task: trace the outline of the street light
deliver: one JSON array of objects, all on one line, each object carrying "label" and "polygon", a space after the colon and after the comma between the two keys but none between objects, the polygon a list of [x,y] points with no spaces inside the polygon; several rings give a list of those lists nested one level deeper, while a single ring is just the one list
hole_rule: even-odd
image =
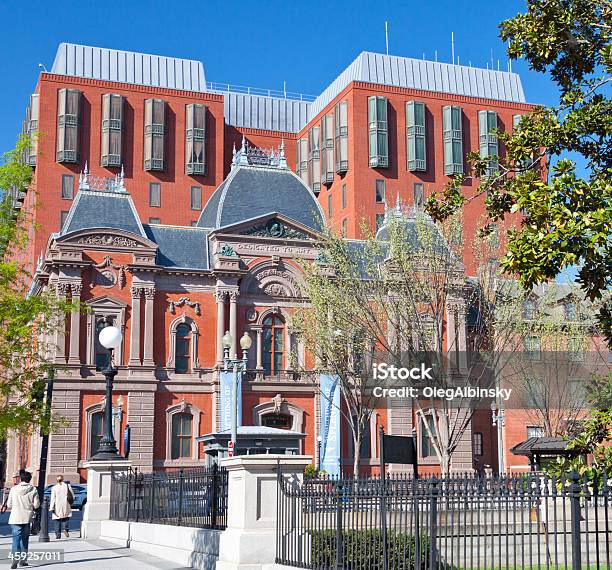
[{"label": "street light", "polygon": [[504,473],[503,435],[503,428],[505,425],[505,411],[503,405],[500,405],[499,410],[496,402],[492,400],[491,404],[492,420],[492,425],[497,427],[497,436],[498,458],[498,471],[500,474]]},{"label": "street light", "polygon": [[240,346],[242,350],[242,358],[238,359],[236,353],[233,359],[230,358],[230,349],[234,340],[228,330],[222,338],[222,342],[224,349],[224,371],[227,372],[231,365],[233,371],[232,414],[231,437],[231,457],[237,449],[238,408],[238,372],[246,372],[248,351],[252,344],[252,340],[246,330],[240,340]]},{"label": "street light", "polygon": [[101,345],[109,350],[109,357],[108,366],[102,371],[106,379],[106,400],[104,414],[104,426],[103,435],[97,452],[92,458],[92,460],[99,461],[116,459],[120,458],[113,434],[112,417],[112,395],[114,378],[118,372],[117,368],[113,364],[113,350],[119,347],[122,341],[122,333],[116,326],[109,325],[101,329],[98,339]]}]

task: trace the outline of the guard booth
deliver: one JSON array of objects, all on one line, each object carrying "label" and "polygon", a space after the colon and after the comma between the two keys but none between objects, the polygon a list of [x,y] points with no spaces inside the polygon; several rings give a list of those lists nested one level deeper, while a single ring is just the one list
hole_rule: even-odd
[{"label": "guard booth", "polygon": [[512,447],[509,451],[514,455],[527,457],[530,465],[531,471],[539,471],[549,461],[553,460],[559,456],[575,457],[584,454],[584,451],[580,449],[566,449],[569,441],[560,437],[533,437]]},{"label": "guard booth", "polygon": [[[278,454],[291,455],[300,455],[302,451],[303,441],[305,437],[304,433],[264,426],[238,426],[237,431],[237,440],[234,455]],[[205,465],[210,466],[216,463],[221,459],[228,456],[228,445],[231,439],[231,430],[225,430],[220,432],[207,434],[195,439],[204,445],[205,457]]]}]

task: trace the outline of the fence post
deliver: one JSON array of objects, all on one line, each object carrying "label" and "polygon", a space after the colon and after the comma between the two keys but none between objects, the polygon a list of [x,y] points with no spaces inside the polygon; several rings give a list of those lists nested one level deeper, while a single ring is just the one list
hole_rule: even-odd
[{"label": "fence post", "polygon": [[126,479],[127,491],[127,501],[126,516],[125,520],[128,521],[130,520],[130,509],[131,487],[131,481],[132,483],[131,474],[131,469],[130,467],[130,471],[128,471]]},{"label": "fence post", "polygon": [[182,522],[183,500],[183,468],[179,468],[179,492],[178,515],[178,521],[177,526],[181,526]]},{"label": "fence post", "polygon": [[437,516],[438,484],[439,482],[435,476],[432,480],[432,484],[430,502],[430,511],[429,538],[430,542],[429,547],[429,570],[435,570],[437,562],[436,560],[437,556],[436,547],[437,525]]},{"label": "fence post", "polygon": [[581,547],[580,524],[581,515],[580,498],[581,491],[580,476],[574,468],[570,475],[570,495],[571,517],[572,554],[572,566],[573,570],[581,570]]},{"label": "fence post", "polygon": [[418,496],[418,482],[416,478],[413,478],[412,483],[413,487],[414,503],[414,542],[415,546],[414,553],[414,570],[421,570],[421,538],[419,518],[419,510],[420,504]]},{"label": "fence post", "polygon": [[343,570],[343,515],[342,502],[343,498],[342,493],[342,480],[338,480],[336,486],[337,501],[336,510],[336,570]]},{"label": "fence post", "polygon": [[215,462],[212,467],[212,488],[210,496],[211,503],[210,507],[211,525],[212,529],[217,527],[217,499],[219,480],[218,466]]},{"label": "fence post", "polygon": [[155,497],[155,485],[156,483],[155,474],[154,472],[152,473],[151,484],[150,498],[149,519],[149,523],[153,522],[154,505]]}]

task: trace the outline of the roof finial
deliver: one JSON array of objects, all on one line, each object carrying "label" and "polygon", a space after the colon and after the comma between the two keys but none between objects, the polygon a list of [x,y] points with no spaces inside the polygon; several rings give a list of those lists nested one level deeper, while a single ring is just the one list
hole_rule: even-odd
[{"label": "roof finial", "polygon": [[287,169],[288,167],[285,155],[284,137],[283,139],[282,137],[281,142],[279,155],[278,166],[280,168]]},{"label": "roof finial", "polygon": [[79,188],[85,190],[89,190],[89,175],[88,164],[86,160],[85,164],[84,169],[82,173],[82,177],[80,177]]},{"label": "roof finial", "polygon": [[399,192],[397,193],[396,202],[396,212],[397,214],[401,214],[401,204]]},{"label": "roof finial", "polygon": [[243,134],[241,148],[239,152],[238,163],[240,165],[248,166],[249,165],[247,153],[248,143],[247,143],[244,135]]},{"label": "roof finial", "polygon": [[125,192],[124,175],[124,167],[122,163],[120,174],[118,178],[117,191],[120,192]]}]

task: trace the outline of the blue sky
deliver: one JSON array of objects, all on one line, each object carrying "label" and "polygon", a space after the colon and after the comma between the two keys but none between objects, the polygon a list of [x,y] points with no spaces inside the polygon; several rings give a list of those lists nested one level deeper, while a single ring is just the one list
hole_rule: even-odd
[{"label": "blue sky", "polygon": [[[19,131],[28,97],[36,83],[40,61],[50,70],[58,43],[62,41],[197,59],[204,61],[207,80],[281,90],[286,80],[287,90],[317,95],[362,50],[385,52],[384,21],[389,21],[390,54],[433,59],[436,50],[440,61],[451,61],[451,31],[455,36],[455,52],[462,63],[485,67],[493,55],[494,67],[507,68],[504,46],[498,36],[498,22],[526,9],[524,1],[444,0],[425,2],[382,0],[376,2],[337,0],[300,2],[265,0],[246,2],[205,0],[190,2],[154,0],[147,2],[36,1],[4,1],[0,6],[0,70],[4,87],[0,92],[0,151],[11,148]],[[523,62],[513,62],[513,71],[520,72],[528,102],[555,103],[556,89],[546,77],[529,71]]]}]

